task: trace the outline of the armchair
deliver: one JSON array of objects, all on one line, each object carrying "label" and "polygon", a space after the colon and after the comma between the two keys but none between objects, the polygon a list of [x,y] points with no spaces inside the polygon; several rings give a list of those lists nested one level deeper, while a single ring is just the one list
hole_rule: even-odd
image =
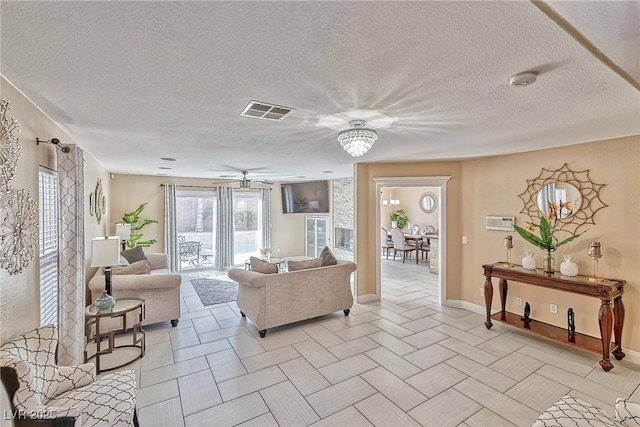
[{"label": "armchair", "polygon": [[31,331],[19,336],[0,347],[0,376],[11,403],[11,411],[15,426],[71,426],[98,427],[139,425],[135,409],[136,391],[135,371],[127,370],[113,373],[96,378],[94,365],[90,363],[77,366],[57,366],[56,353],[58,343],[56,329],[52,324]]}]

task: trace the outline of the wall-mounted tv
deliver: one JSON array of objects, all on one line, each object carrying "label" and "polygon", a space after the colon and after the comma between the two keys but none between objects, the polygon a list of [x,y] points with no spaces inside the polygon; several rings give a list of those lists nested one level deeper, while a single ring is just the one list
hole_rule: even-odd
[{"label": "wall-mounted tv", "polygon": [[281,184],[282,200],[283,213],[287,214],[292,213],[330,213],[329,185],[329,181],[323,180],[317,181]]}]

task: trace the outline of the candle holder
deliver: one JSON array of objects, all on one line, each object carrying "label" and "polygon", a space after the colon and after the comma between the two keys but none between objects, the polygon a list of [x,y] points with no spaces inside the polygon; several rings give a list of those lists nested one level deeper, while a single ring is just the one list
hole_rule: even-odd
[{"label": "candle holder", "polygon": [[515,266],[511,263],[511,251],[513,247],[513,236],[511,235],[506,235],[503,244],[507,250],[507,254],[506,263],[503,263],[503,266],[507,267],[511,267]]},{"label": "candle holder", "polygon": [[598,276],[598,260],[602,257],[601,246],[600,242],[590,242],[588,249],[588,254],[593,260],[593,276],[589,277],[589,281],[596,282],[602,280]]}]

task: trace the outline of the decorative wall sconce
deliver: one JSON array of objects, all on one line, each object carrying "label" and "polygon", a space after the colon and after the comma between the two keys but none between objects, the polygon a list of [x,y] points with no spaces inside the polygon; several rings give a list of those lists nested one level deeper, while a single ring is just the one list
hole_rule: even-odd
[{"label": "decorative wall sconce", "polygon": [[507,251],[507,260],[505,264],[503,265],[506,267],[511,267],[513,266],[510,261],[511,257],[511,251],[513,247],[513,236],[511,235],[506,235],[503,243]]},{"label": "decorative wall sconce", "polygon": [[601,279],[598,276],[598,260],[602,257],[601,246],[600,242],[590,242],[588,249],[588,254],[593,260],[593,276],[588,278],[590,281],[597,282]]},{"label": "decorative wall sconce", "polygon": [[69,153],[71,149],[69,146],[62,143],[60,141],[58,138],[53,138],[49,140],[41,140],[38,138],[36,138],[36,142],[38,146],[41,143],[46,143],[51,144],[61,149],[61,151],[65,153]]},{"label": "decorative wall sconce", "polygon": [[106,213],[106,197],[104,196],[102,184],[100,178],[98,178],[96,186],[95,191],[89,194],[89,201],[90,215],[95,216],[99,225],[102,218]]}]

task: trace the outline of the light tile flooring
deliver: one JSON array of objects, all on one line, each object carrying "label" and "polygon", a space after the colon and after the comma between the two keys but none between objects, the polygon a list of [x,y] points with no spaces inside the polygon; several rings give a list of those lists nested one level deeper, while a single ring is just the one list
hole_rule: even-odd
[{"label": "light tile flooring", "polygon": [[614,361],[615,369],[605,374],[598,365],[598,355],[530,335],[502,324],[495,324],[491,331],[484,328],[482,315],[462,309],[443,307],[436,305],[436,277],[428,273],[424,264],[394,262],[383,259],[383,298],[381,302],[354,306],[347,318],[341,312],[308,321],[269,330],[264,339],[259,338],[256,327],[240,315],[235,303],[203,307],[189,280],[195,276],[220,275],[217,271],[185,273],[182,286],[182,314],[179,327],[173,328],[167,323],[147,327],[147,351],[145,357],[131,365],[136,371],[139,387],[137,405],[142,426],[369,426],[529,426],[543,410],[566,394],[585,400],[612,413],[616,397],[640,399],[640,367],[631,363]]}]

